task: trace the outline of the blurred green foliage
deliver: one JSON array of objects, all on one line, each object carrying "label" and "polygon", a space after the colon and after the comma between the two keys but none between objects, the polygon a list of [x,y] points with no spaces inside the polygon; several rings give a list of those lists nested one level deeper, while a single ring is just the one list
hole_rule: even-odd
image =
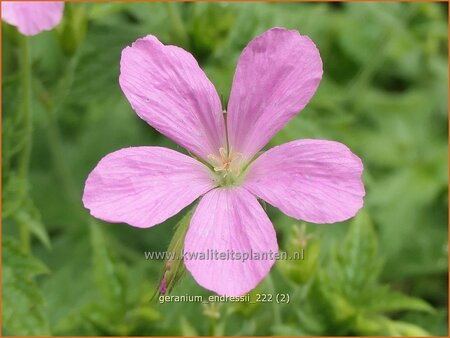
[{"label": "blurred green foliage", "polygon": [[[3,131],[2,154],[3,217],[2,238],[3,334],[30,335],[208,335],[447,335],[448,174],[447,139],[448,98],[447,5],[436,3],[122,3],[66,3],[63,23],[55,30],[30,38],[33,75],[33,147],[28,177],[21,176],[17,169],[24,143],[30,139],[21,117],[20,37],[14,28],[3,23],[2,50]],[[302,225],[268,206],[268,212],[276,228],[281,250],[305,250],[305,261],[279,261],[268,276],[252,293],[289,293],[291,303],[223,303],[219,304],[179,303],[161,304],[149,301],[161,277],[165,262],[144,260],[144,251],[165,250],[183,213],[154,228],[146,230],[95,221],[82,206],[81,199],[85,178],[102,156],[119,148],[138,145],[162,145],[184,151],[137,118],[118,86],[118,70],[121,50],[138,38],[152,33],[165,43],[179,45],[193,53],[226,102],[239,53],[254,36],[273,26],[292,28],[310,36],[318,47],[324,62],[324,78],[311,103],[272,140],[271,146],[299,138],[321,138],[345,142],[365,163],[366,206],[354,220],[333,225]],[[174,294],[209,295],[187,273]],[[23,246],[25,227],[32,231],[30,253]]]}]

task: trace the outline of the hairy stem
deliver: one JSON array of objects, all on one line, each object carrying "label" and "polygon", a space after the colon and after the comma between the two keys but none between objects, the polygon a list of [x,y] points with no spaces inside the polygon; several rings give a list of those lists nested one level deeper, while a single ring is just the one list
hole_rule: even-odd
[{"label": "hairy stem", "polygon": [[[20,117],[25,133],[25,141],[18,160],[18,175],[23,179],[25,194],[28,190],[28,177],[30,158],[32,146],[33,125],[32,116],[32,97],[31,84],[32,76],[30,50],[29,41],[26,36],[21,36],[20,64],[21,68],[21,88],[22,104],[20,113]],[[23,251],[27,253],[30,251],[30,231],[27,223],[21,222],[19,226],[20,228],[20,240]]]},{"label": "hairy stem", "polygon": [[64,101],[70,93],[74,80],[75,72],[79,62],[81,52],[77,52],[71,59],[65,72],[60,81],[59,89],[56,96],[58,99],[52,100],[49,94],[39,81],[35,81],[38,93],[38,97],[44,105],[46,113],[47,131],[46,136],[49,150],[56,173],[59,177],[61,183],[70,201],[76,205],[78,201],[78,192],[69,163],[64,156],[64,148],[58,121],[58,114],[63,105]]},{"label": "hairy stem", "polygon": [[21,44],[21,53],[20,57],[21,65],[21,80],[22,100],[21,119],[25,130],[26,140],[20,155],[18,171],[19,175],[24,178],[27,178],[32,144],[33,125],[32,116],[31,91],[31,69],[30,48],[28,38],[22,35]]}]

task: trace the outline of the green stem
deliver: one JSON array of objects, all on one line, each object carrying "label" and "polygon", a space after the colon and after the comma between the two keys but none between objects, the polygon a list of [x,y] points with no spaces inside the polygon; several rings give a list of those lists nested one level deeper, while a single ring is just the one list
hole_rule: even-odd
[{"label": "green stem", "polygon": [[46,136],[55,169],[61,181],[62,186],[68,195],[70,202],[74,203],[77,199],[77,189],[73,180],[72,174],[67,161],[64,156],[64,151],[58,123],[56,120],[47,114],[48,121],[47,127],[47,131]]},{"label": "green stem", "polygon": [[[18,174],[24,183],[24,193],[28,193],[28,179],[30,158],[32,146],[33,123],[32,118],[32,98],[31,83],[32,75],[30,51],[29,41],[26,36],[21,36],[21,49],[20,53],[21,71],[22,100],[21,119],[25,133],[25,140],[24,145],[18,159]],[[28,224],[20,221],[19,227],[21,247],[26,254],[30,251],[30,232]]]},{"label": "green stem", "polygon": [[217,319],[215,318],[210,318],[210,322],[209,333],[210,336],[218,336],[217,323]]},{"label": "green stem", "polygon": [[[272,303],[273,313],[274,317],[273,318],[275,325],[277,326],[281,325],[282,321],[281,316],[280,305],[276,303]],[[269,286],[270,291],[274,298],[276,295],[275,285],[272,277],[269,273],[266,278],[267,285]]]},{"label": "green stem", "polygon": [[71,203],[78,206],[78,191],[68,161],[65,159],[63,143],[58,122],[58,113],[62,106],[65,100],[69,94],[73,84],[75,72],[81,55],[78,51],[71,59],[67,68],[66,72],[61,79],[60,88],[57,93],[57,98],[55,101],[51,100],[49,94],[40,82],[36,81],[36,88],[39,94],[38,97],[45,107],[47,123],[47,133],[45,133],[54,168]]},{"label": "green stem", "polygon": [[28,254],[30,251],[30,232],[29,227],[27,223],[22,222],[20,223],[19,223],[20,243],[22,250],[25,254]]},{"label": "green stem", "polygon": [[31,89],[31,71],[30,48],[28,39],[26,36],[22,36],[21,47],[21,75],[22,97],[22,123],[23,121],[26,137],[26,141],[22,150],[20,158],[18,171],[20,176],[25,179],[27,178],[32,144],[33,125],[32,118]]}]

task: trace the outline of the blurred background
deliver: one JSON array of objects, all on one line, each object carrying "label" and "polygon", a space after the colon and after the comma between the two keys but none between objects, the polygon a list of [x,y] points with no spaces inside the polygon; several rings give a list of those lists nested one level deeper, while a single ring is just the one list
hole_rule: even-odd
[{"label": "blurred background", "polygon": [[[448,121],[447,3],[123,3],[66,3],[63,22],[54,30],[31,37],[33,135],[21,116],[22,100],[20,54],[21,37],[13,27],[2,22],[2,180],[3,334],[16,335],[412,335],[447,335],[448,297]],[[165,262],[144,260],[144,251],[166,250],[182,213],[162,224],[150,229],[137,229],[124,224],[110,224],[93,220],[82,206],[81,199],[85,178],[103,156],[124,146],[159,145],[184,151],[137,117],[118,86],[120,51],[138,38],[152,33],[166,44],[178,45],[192,52],[226,103],[239,53],[253,37],[274,26],[285,26],[310,36],[320,50],[324,65],[324,77],[316,94],[304,110],[276,135],[268,147],[299,138],[320,138],[345,142],[365,163],[366,204],[355,219],[332,225],[302,224],[267,205],[268,213],[276,228],[281,251],[305,250],[304,261],[277,261],[269,276],[251,294],[253,300],[256,293],[290,294],[290,303],[220,303],[207,305],[187,302],[160,304],[151,298],[158,286]],[[177,295],[210,295],[187,273],[172,294]],[[26,143],[33,141],[28,175],[22,175],[18,164]],[[30,231],[31,246],[25,245]]]}]

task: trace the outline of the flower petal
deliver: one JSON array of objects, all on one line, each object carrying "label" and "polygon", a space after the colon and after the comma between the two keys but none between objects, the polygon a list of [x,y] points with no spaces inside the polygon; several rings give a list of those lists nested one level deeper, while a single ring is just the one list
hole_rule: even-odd
[{"label": "flower petal", "polygon": [[151,227],[164,221],[177,213],[200,196],[214,187],[213,179],[204,165],[194,159],[170,149],[158,147],[132,147],[119,150],[104,157],[90,174],[86,182],[83,198],[84,206],[89,209],[94,217],[110,222],[124,222],[136,227]]},{"label": "flower petal", "polygon": [[138,115],[160,132],[195,154],[205,159],[210,154],[218,154],[218,150],[226,144],[226,140],[223,113],[219,97],[213,85],[205,75],[192,55],[181,48],[163,45],[156,37],[150,35],[134,42],[132,46],[124,49],[122,53],[119,79],[120,85],[127,98]]},{"label": "flower petal", "polygon": [[343,144],[332,141],[303,139],[291,142],[275,147],[264,153],[252,163],[246,176],[244,186],[253,193],[292,217],[314,223],[332,223],[342,221],[353,217],[362,206],[365,193],[364,186],[361,180],[363,165],[360,159],[355,155]]},{"label": "flower petal", "polygon": [[[185,239],[184,256],[186,267],[200,285],[221,295],[236,296],[244,294],[255,288],[258,284],[268,273],[273,265],[278,248],[276,234],[270,221],[263,209],[255,197],[243,188],[222,188],[212,190],[202,198],[193,216]],[[259,254],[261,259],[252,259],[244,260],[245,254],[252,255]],[[209,252],[210,257],[201,257],[201,252],[206,256]],[[219,258],[228,255],[227,259]],[[271,252],[274,257],[269,257]],[[215,259],[214,253],[218,253]],[[241,254],[240,260],[237,255]]]},{"label": "flower petal", "polygon": [[243,51],[240,57],[234,79],[228,107],[228,115],[227,119],[230,145],[233,150],[243,153],[248,160],[265,146],[269,141],[290,119],[304,108],[316,91],[322,76],[322,62],[318,50],[312,41],[306,36],[300,35],[297,31],[280,28],[273,28],[251,41]]},{"label": "flower petal", "polygon": [[2,1],[1,5],[2,11],[2,19],[8,23],[17,27],[20,33],[27,35],[35,35],[43,31],[52,29],[61,22],[64,6],[64,2],[50,2],[28,1],[19,2],[17,1]]}]

